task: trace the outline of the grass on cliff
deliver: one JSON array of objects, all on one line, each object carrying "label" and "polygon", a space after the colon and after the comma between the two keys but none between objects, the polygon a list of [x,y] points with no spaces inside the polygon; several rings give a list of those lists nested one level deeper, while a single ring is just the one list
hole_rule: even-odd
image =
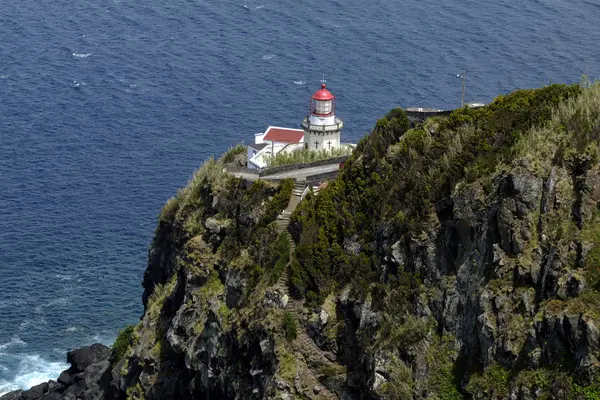
[{"label": "grass on cliff", "polygon": [[206,192],[218,192],[224,190],[234,177],[224,171],[224,164],[222,160],[216,160],[211,156],[195,172],[186,186],[178,191],[177,195],[166,202],[159,215],[159,222],[166,223],[171,223],[177,219],[184,221],[186,225],[187,230],[196,234],[200,233],[203,229],[199,223],[202,218],[204,209],[211,205],[206,203],[206,197],[202,194]]},{"label": "grass on cliff", "polygon": [[119,332],[116,339],[112,346],[112,353],[111,360],[113,365],[118,363],[126,354],[128,350],[133,343],[134,325],[129,325],[123,329]]},{"label": "grass on cliff", "polygon": [[223,164],[228,164],[234,161],[237,155],[243,154],[247,152],[247,147],[242,144],[243,143],[238,143],[237,145],[231,146],[227,152],[223,154],[221,160]]},{"label": "grass on cliff", "polygon": [[166,284],[162,284],[156,285],[153,292],[148,301],[145,312],[148,316],[151,323],[154,324],[158,321],[160,315],[165,304],[166,299],[171,296],[177,284],[177,275],[173,274],[172,276]]}]

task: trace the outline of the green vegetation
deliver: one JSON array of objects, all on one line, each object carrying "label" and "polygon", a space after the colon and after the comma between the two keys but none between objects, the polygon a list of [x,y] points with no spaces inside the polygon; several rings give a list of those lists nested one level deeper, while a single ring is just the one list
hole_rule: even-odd
[{"label": "green vegetation", "polygon": [[125,355],[132,344],[135,325],[129,325],[120,331],[112,346],[112,356],[111,358],[114,364],[118,363]]},{"label": "green vegetation", "polygon": [[[370,283],[378,280],[379,268],[385,258],[390,256],[389,240],[408,243],[412,238],[419,239],[431,218],[444,206],[458,182],[467,182],[491,174],[501,163],[509,164],[516,155],[514,147],[534,126],[541,126],[553,118],[552,110],[562,102],[575,97],[582,91],[578,86],[552,85],[538,90],[520,90],[505,96],[501,96],[488,106],[478,109],[463,108],[452,113],[449,117],[429,120],[424,124],[409,130],[409,123],[401,109],[392,110],[388,115],[378,121],[372,133],[360,141],[356,150],[346,163],[339,178],[316,196],[303,203],[292,221],[299,221],[303,229],[297,253],[302,272],[298,269],[292,270],[292,281],[299,295],[322,298],[335,287],[349,283],[366,295]],[[352,240],[361,251],[350,254],[343,249],[345,240]]]},{"label": "green vegetation", "polygon": [[177,276],[175,273],[171,278],[166,284],[162,285],[156,285],[153,292],[148,301],[146,308],[146,313],[149,317],[151,323],[155,324],[158,320],[164,306],[166,300],[173,292],[177,283]]},{"label": "green vegetation", "polygon": [[537,392],[536,398],[542,400],[559,399],[580,400],[600,400],[600,380],[596,380],[589,385],[583,386],[576,383],[573,376],[562,370],[560,365],[556,365],[551,368],[540,368],[531,370],[509,371],[495,364],[487,368],[481,373],[472,376],[467,388],[468,393],[474,398],[508,398],[509,380],[516,389],[528,393]]},{"label": "green vegetation", "polygon": [[289,341],[296,339],[297,335],[297,324],[292,314],[286,311],[283,316],[283,322],[282,324],[286,339]]},{"label": "green vegetation", "polygon": [[127,400],[140,400],[144,398],[144,392],[139,382],[138,382],[133,386],[128,387],[126,392],[127,398]]},{"label": "green vegetation", "polygon": [[478,399],[487,398],[508,398],[510,372],[497,364],[494,364],[484,370],[483,373],[472,376],[467,386],[467,390],[473,397]]},{"label": "green vegetation", "polygon": [[[402,109],[395,109],[378,121],[370,135],[360,141],[338,178],[315,196],[309,196],[292,217],[292,223],[302,227],[295,256],[290,265],[290,279],[294,296],[306,299],[311,306],[320,305],[330,292],[350,286],[353,296],[373,298],[373,308],[381,313],[376,348],[395,348],[402,352],[429,338],[435,325],[412,317],[415,301],[424,288],[414,260],[406,260],[397,267],[389,262],[396,252],[415,255],[419,245],[428,242],[432,226],[452,216],[452,194],[476,181],[490,194],[496,175],[510,169],[517,158],[525,158],[540,175],[548,173],[550,166],[554,165],[576,171],[599,160],[600,83],[583,91],[580,86],[553,85],[533,90],[519,90],[496,99],[489,105],[480,109],[462,108],[445,117],[433,118],[411,129]],[[588,232],[586,242],[595,244],[588,255],[589,268],[585,268],[586,288],[581,296],[556,304],[561,309],[582,310],[600,307],[600,295],[587,287],[589,281],[597,288],[600,276],[593,277],[599,263],[600,233]],[[495,364],[472,379],[468,391],[505,396],[512,371]],[[460,398],[453,357],[447,357],[431,382],[432,391],[442,398]],[[531,215],[531,241],[523,254],[513,261],[529,266],[539,245],[538,215]],[[576,238],[578,229],[567,214],[558,216],[556,233],[562,225],[561,244]],[[518,332],[525,332],[530,321],[518,316],[507,321],[518,336],[512,340],[520,347],[527,336]],[[497,290],[512,290],[513,286],[497,280]],[[544,233],[555,232],[544,225]],[[600,218],[596,217],[594,227],[599,226]],[[438,349],[438,358],[446,351]]]},{"label": "green vegetation", "polygon": [[288,382],[293,382],[297,374],[297,368],[296,361],[293,355],[287,352],[283,352],[280,354],[278,354],[279,362],[279,366],[278,370],[281,377]]},{"label": "green vegetation", "polygon": [[600,376],[596,380],[589,385],[585,386],[581,386],[574,384],[573,391],[578,398],[582,400],[600,400]]},{"label": "green vegetation", "polygon": [[279,187],[279,191],[267,204],[265,212],[263,217],[259,223],[258,222],[258,227],[263,227],[276,220],[277,216],[285,209],[287,208],[294,187],[294,183],[293,179],[288,179],[281,180]]},{"label": "green vegetation", "polygon": [[267,166],[270,167],[301,163],[309,163],[352,154],[353,148],[348,146],[340,147],[329,150],[323,149],[315,151],[304,150],[300,150],[289,153],[279,153],[274,157],[267,160]]},{"label": "green vegetation", "polygon": [[206,193],[221,191],[233,182],[235,178],[224,171],[224,166],[222,161],[217,161],[211,157],[203,163],[201,167],[197,170],[185,188],[179,190],[176,197],[169,199],[161,211],[159,218],[159,228],[161,223],[172,223],[176,220],[182,221],[185,229],[192,236],[202,233],[204,229],[201,223],[205,210],[211,205],[208,201]]},{"label": "green vegetation", "polygon": [[208,280],[203,284],[199,290],[199,294],[203,302],[205,302],[209,299],[216,296],[223,294],[225,288],[219,277],[217,270],[213,270]]},{"label": "green vegetation", "polygon": [[234,161],[237,155],[246,153],[247,149],[248,148],[241,143],[238,143],[237,145],[231,146],[227,152],[223,154],[221,160],[223,164],[228,164]]},{"label": "green vegetation", "polygon": [[463,397],[459,390],[460,384],[460,377],[457,376],[455,361],[458,357],[458,352],[453,349],[452,342],[455,339],[450,335],[445,335],[440,338],[434,338],[430,344],[427,355],[430,372],[427,378],[426,385],[427,390],[435,395],[441,400],[461,400]]},{"label": "green vegetation", "polygon": [[290,244],[287,236],[282,232],[277,238],[274,244],[274,250],[273,250],[277,257],[274,265],[271,277],[271,284],[274,284],[278,280],[288,263],[290,259]]},{"label": "green vegetation", "polygon": [[386,399],[395,400],[413,399],[413,388],[414,384],[411,369],[403,362],[396,357],[394,357],[389,361],[389,365],[388,369],[391,373],[388,380],[382,384],[381,391],[385,396]]}]

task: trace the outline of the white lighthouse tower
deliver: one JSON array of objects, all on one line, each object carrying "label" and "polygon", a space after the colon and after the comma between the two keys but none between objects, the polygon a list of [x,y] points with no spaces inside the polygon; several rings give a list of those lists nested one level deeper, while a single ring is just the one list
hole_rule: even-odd
[{"label": "white lighthouse tower", "polygon": [[304,131],[304,143],[305,149],[312,150],[322,150],[320,149],[330,150],[340,147],[340,133],[343,126],[343,120],[335,116],[335,97],[326,87],[325,83],[322,83],[321,89],[314,93],[311,98],[310,107],[310,114],[304,118],[301,125]]}]

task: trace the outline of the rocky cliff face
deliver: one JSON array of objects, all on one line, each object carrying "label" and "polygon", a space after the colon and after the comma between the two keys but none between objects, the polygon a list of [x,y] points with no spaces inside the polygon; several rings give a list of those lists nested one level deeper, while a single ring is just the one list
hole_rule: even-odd
[{"label": "rocky cliff face", "polygon": [[[337,180],[300,202],[301,182],[247,182],[225,174],[222,169],[242,156],[231,152],[218,161],[210,160],[162,211],[143,281],[145,312],[139,325],[120,336],[108,360],[97,363],[99,385],[87,377],[75,398],[327,399],[462,399],[594,399],[600,397],[600,152],[600,85],[587,88],[555,86],[513,93],[480,110],[465,109],[411,128],[399,109],[379,121],[370,136],[362,140]],[[54,391],[65,398],[69,389],[65,386]]]}]

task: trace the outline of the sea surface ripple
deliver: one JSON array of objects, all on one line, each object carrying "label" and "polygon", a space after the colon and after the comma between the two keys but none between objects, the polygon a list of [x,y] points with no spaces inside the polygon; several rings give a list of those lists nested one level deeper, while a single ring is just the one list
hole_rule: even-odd
[{"label": "sea surface ripple", "polygon": [[344,141],[355,141],[368,132],[378,118],[395,106],[457,107],[460,102],[460,70],[467,69],[467,101],[488,103],[497,95],[519,88],[545,85],[549,82],[577,83],[584,72],[594,78],[600,76],[600,6],[598,1],[537,0],[521,1],[382,0],[282,1],[268,0],[210,1],[202,0],[113,0],[107,1],[23,0],[4,3],[0,9],[0,362],[0,393],[56,377],[63,367],[67,349],[97,341],[110,344],[121,326],[136,322],[141,312],[141,279],[157,215],[163,202],[184,184],[206,156],[223,153],[231,144],[249,140],[269,124],[296,127],[307,110],[308,98],[323,75],[338,98],[338,114],[345,119]]}]

